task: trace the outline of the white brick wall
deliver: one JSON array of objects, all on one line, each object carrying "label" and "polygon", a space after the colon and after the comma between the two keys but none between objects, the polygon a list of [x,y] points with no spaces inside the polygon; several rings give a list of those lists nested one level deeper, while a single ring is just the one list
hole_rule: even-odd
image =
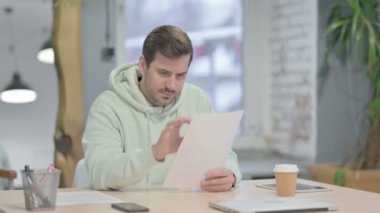
[{"label": "white brick wall", "polygon": [[300,157],[313,157],[315,154],[315,142],[313,139],[313,130],[315,133],[313,110],[315,110],[314,101],[314,87],[316,80],[316,54],[315,45],[318,36],[314,33],[317,27],[316,6],[315,0],[272,0],[270,12],[271,21],[270,38],[268,38],[270,51],[269,60],[269,72],[270,86],[269,91],[270,113],[269,117],[270,123],[268,142],[275,150],[288,155]]}]

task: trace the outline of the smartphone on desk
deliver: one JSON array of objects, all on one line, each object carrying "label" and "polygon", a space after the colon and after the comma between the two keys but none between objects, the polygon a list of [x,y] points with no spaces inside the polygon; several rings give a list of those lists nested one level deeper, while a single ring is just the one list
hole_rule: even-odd
[{"label": "smartphone on desk", "polygon": [[149,208],[146,207],[136,203],[126,202],[122,202],[124,203],[113,203],[112,202],[111,207],[125,212],[149,212]]}]

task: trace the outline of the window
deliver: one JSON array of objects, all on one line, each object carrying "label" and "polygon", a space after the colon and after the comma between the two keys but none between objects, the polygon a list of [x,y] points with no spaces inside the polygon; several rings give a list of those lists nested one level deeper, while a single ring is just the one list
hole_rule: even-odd
[{"label": "window", "polygon": [[126,38],[125,42],[126,54],[126,62],[134,62],[138,60],[145,37],[153,28],[159,25],[168,24],[179,26],[187,32],[193,43],[194,49],[194,58],[189,71],[187,82],[195,84],[199,86],[206,91],[213,101],[215,111],[220,112],[232,111],[242,109],[243,91],[241,58],[242,28],[242,17],[240,1],[228,0],[221,1],[209,0],[125,0],[126,28]]}]

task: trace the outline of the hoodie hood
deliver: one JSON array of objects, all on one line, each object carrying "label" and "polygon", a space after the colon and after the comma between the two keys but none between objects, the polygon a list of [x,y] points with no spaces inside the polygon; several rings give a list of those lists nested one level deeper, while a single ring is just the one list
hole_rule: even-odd
[{"label": "hoodie hood", "polygon": [[[122,100],[126,102],[138,111],[145,113],[154,114],[166,115],[176,110],[181,102],[182,91],[174,102],[168,106],[164,107],[155,107],[150,104],[142,93],[138,87],[138,80],[141,76],[137,62],[132,64],[128,64],[122,65],[114,69],[110,74],[108,83],[109,85],[109,89],[117,94]],[[185,89],[185,86],[182,88]]]}]

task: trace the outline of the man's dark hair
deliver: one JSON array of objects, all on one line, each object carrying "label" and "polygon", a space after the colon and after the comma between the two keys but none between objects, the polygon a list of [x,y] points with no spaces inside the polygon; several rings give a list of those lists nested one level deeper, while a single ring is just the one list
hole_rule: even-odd
[{"label": "man's dark hair", "polygon": [[164,56],[170,58],[177,58],[186,55],[190,54],[189,66],[191,62],[193,57],[193,49],[191,41],[187,34],[182,30],[176,26],[168,25],[164,25],[157,27],[150,32],[144,41],[143,48],[142,52],[148,67],[154,59],[156,52],[160,53]]}]

